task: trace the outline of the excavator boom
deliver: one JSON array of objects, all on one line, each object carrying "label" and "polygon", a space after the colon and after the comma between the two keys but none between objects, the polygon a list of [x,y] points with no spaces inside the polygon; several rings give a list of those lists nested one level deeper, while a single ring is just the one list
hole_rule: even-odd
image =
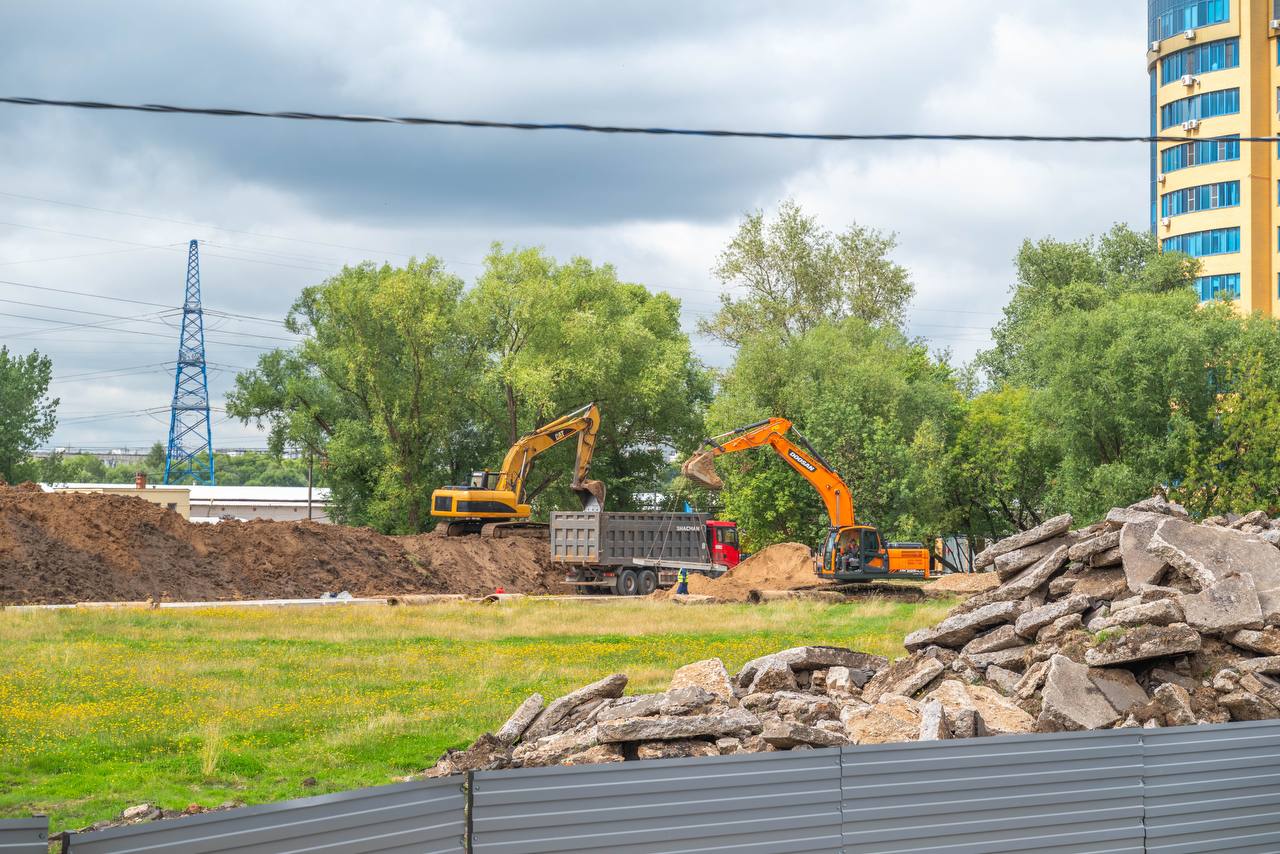
[{"label": "excavator boom", "polygon": [[[724,454],[766,446],[770,447],[794,470],[808,481],[822,497],[832,528],[842,528],[854,525],[854,510],[848,486],[787,419],[774,417],[706,440],[703,449],[691,456],[680,468],[683,475],[705,487],[717,491],[724,486],[714,467],[715,458]],[[794,436],[797,441],[793,441],[788,434]]]}]

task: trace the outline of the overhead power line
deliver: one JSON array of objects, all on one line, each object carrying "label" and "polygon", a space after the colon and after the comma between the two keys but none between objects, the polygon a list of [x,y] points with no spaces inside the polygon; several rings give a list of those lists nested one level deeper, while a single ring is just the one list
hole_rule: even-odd
[{"label": "overhead power line", "polygon": [[[298,111],[264,111],[235,108],[190,107],[158,104],[125,104],[96,101],[50,99],[10,96],[0,98],[0,103],[29,106],[51,106],[92,110],[197,115],[219,117],[241,117],[371,124],[395,124],[536,131],[555,130],[628,135],[685,136],[776,140],[845,141],[960,141],[1116,143],[1121,142],[1186,142],[1183,136],[985,134],[957,133],[936,134],[914,133],[835,133],[764,131],[601,125],[572,122],[518,122],[512,121],[401,116],[386,116]],[[1242,142],[1279,142],[1280,137],[1238,137]]]}]

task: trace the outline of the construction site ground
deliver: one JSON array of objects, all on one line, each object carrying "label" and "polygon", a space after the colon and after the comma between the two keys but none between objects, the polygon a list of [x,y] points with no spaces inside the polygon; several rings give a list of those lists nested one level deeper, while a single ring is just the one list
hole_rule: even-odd
[{"label": "construction site ground", "polygon": [[759,655],[797,644],[834,644],[888,655],[899,654],[904,634],[939,621],[954,600],[907,603],[874,600],[843,604],[790,602],[698,608],[642,599],[614,600],[606,610],[590,602],[515,599],[496,607],[469,602],[446,602],[409,608],[236,608],[165,610],[79,609],[0,613],[0,636],[6,653],[0,663],[0,814],[50,813],[54,830],[82,827],[144,801],[175,810],[231,802],[260,803],[381,783],[427,768],[447,747],[460,747],[499,723],[533,690],[555,695],[617,670],[631,674],[630,694],[664,689],[676,666],[717,655],[732,669]]}]

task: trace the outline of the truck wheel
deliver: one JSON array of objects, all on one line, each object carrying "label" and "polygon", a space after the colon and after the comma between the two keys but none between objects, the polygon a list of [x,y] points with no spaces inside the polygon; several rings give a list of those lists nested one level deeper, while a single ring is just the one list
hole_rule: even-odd
[{"label": "truck wheel", "polygon": [[658,583],[658,576],[653,570],[647,569],[639,573],[638,584],[638,591],[640,596],[647,596],[653,593],[657,589]]},{"label": "truck wheel", "polygon": [[627,568],[618,574],[615,584],[615,591],[617,595],[630,596],[637,594],[638,584],[638,577],[636,571]]}]

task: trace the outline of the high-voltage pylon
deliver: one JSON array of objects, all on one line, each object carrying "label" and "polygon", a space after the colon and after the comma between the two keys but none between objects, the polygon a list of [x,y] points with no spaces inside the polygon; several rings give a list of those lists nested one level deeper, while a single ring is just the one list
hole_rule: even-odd
[{"label": "high-voltage pylon", "polygon": [[211,430],[199,272],[198,242],[191,239],[190,244],[180,339],[171,412],[171,422],[166,459],[164,483],[190,480],[199,484],[214,485],[215,477]]}]

